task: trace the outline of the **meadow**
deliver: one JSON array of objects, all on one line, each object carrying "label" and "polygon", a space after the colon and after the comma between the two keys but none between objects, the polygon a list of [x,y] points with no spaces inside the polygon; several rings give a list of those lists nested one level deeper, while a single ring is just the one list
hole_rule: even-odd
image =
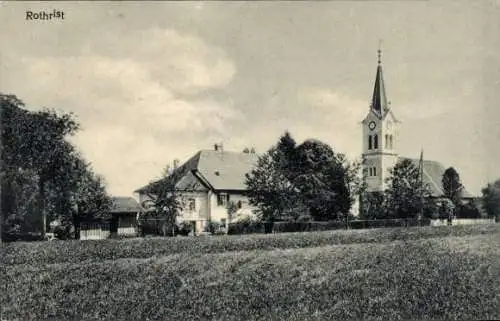
[{"label": "meadow", "polygon": [[365,319],[369,320],[402,319],[500,319],[500,228],[498,224],[487,226],[435,227],[318,232],[265,235],[226,236],[201,238],[162,238],[126,240],[14,243],[3,245],[2,278],[6,288],[1,294],[0,301],[4,320],[288,320],[306,320]]}]

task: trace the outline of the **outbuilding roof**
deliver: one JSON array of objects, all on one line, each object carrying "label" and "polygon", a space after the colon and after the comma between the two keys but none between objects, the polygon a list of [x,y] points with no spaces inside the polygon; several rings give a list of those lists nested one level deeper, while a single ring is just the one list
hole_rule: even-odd
[{"label": "outbuilding roof", "polygon": [[142,211],[142,208],[138,202],[132,197],[112,197],[112,207],[110,211],[112,213],[137,213]]}]

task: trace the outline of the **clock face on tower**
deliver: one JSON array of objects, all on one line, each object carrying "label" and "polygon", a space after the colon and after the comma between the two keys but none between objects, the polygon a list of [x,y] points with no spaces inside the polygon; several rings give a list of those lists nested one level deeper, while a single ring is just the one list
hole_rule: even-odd
[{"label": "clock face on tower", "polygon": [[371,121],[368,125],[368,126],[370,130],[374,130],[376,126],[376,123],[373,121]]}]

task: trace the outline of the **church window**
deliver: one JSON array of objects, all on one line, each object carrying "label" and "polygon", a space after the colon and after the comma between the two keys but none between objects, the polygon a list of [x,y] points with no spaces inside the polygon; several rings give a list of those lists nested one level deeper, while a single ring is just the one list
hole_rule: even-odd
[{"label": "church window", "polygon": [[370,167],[369,170],[369,176],[373,176],[373,168]]},{"label": "church window", "polygon": [[378,136],[376,133],[374,136],[373,147],[374,149],[378,149]]},{"label": "church window", "polygon": [[368,135],[368,149],[371,150],[372,148],[372,136],[370,135]]},{"label": "church window", "polygon": [[390,148],[389,145],[389,135],[386,134],[385,137],[385,148]]},{"label": "church window", "polygon": [[373,170],[373,176],[377,176],[376,169],[376,167],[374,167]]},{"label": "church window", "polygon": [[392,135],[389,135],[389,148],[392,149],[393,147],[393,139]]}]

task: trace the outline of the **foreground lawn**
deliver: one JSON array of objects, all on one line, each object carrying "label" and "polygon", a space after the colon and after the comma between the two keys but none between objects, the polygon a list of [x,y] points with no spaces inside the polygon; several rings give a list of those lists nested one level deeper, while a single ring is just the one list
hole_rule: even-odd
[{"label": "foreground lawn", "polygon": [[500,223],[491,225],[483,225],[399,228],[390,228],[366,230],[342,230],[318,232],[288,233],[269,235],[258,234],[248,235],[204,237],[146,238],[123,240],[78,241],[30,242],[4,244],[1,261],[6,265],[23,264],[29,264],[38,266],[42,264],[65,263],[78,263],[89,260],[93,262],[125,258],[147,258],[155,256],[162,256],[180,253],[218,253],[230,251],[255,250],[264,249],[269,250],[280,249],[314,247],[330,245],[383,242],[413,240],[451,236],[459,236],[500,233]]},{"label": "foreground lawn", "polygon": [[[4,265],[4,279],[7,289],[0,294],[4,319],[61,320],[312,320],[376,319],[381,320],[406,319],[500,319],[500,265],[499,232],[492,232],[461,236],[447,236],[411,240],[314,246],[313,247],[203,253],[196,251],[143,258],[130,258],[49,264],[18,264]],[[127,244],[132,241],[122,241],[115,244]]]}]

